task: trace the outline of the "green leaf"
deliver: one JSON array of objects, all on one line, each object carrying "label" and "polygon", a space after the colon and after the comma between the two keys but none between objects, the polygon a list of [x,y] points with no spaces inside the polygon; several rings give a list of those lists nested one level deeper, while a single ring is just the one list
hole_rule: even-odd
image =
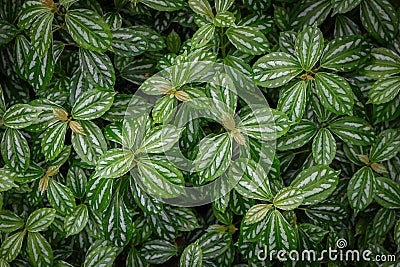
[{"label": "green leaf", "polygon": [[342,222],[346,218],[347,214],[345,207],[342,203],[331,200],[327,200],[320,203],[306,208],[306,215],[315,222],[319,224],[336,225]]},{"label": "green leaf", "polygon": [[49,201],[49,202],[55,210],[59,213],[63,215],[69,214],[74,211],[75,207],[75,199],[73,195],[73,194],[68,187],[58,182],[53,179],[50,179],[49,182],[47,192],[47,197]]},{"label": "green leaf", "polygon": [[25,104],[16,104],[7,109],[3,116],[2,120],[5,126],[16,129],[19,129],[24,128],[30,125],[35,122],[38,118],[41,112],[36,108],[32,106]]},{"label": "green leaf", "polygon": [[394,99],[400,92],[400,79],[397,75],[393,77],[385,77],[375,82],[368,93],[369,101],[370,103],[377,104],[381,104],[386,103]]},{"label": "green leaf", "polygon": [[376,181],[375,200],[382,206],[386,208],[392,209],[396,209],[400,208],[400,187],[398,183],[388,178],[382,177],[376,177]]},{"label": "green leaf", "polygon": [[369,157],[372,162],[376,162],[388,160],[392,158],[399,152],[400,148],[400,129],[387,129],[379,134],[371,148]]},{"label": "green leaf", "polygon": [[253,138],[260,140],[274,140],[284,135],[289,129],[291,123],[288,118],[283,112],[274,109],[264,108],[256,109],[251,112],[242,118],[242,121],[238,124],[237,128],[243,133]]},{"label": "green leaf", "polygon": [[71,113],[74,119],[81,120],[91,120],[96,119],[102,116],[111,106],[113,102],[115,93],[111,92],[101,91],[96,89],[92,89],[83,93],[79,97],[75,102]]},{"label": "green leaf", "polygon": [[262,221],[273,209],[273,205],[271,204],[259,204],[252,206],[247,212],[244,218],[245,223],[252,224]]},{"label": "green leaf", "polygon": [[196,158],[195,162],[196,166],[196,170],[199,175],[203,181],[210,181],[215,179],[220,176],[226,171],[229,166],[232,154],[232,141],[228,133],[218,135],[202,139],[199,145],[199,151]]},{"label": "green leaf", "polygon": [[190,8],[196,13],[200,15],[203,15],[210,18],[214,18],[214,16],[210,5],[208,1],[209,0],[189,0],[188,3]]},{"label": "green leaf", "polygon": [[355,173],[351,179],[350,178],[349,184],[347,190],[347,194],[349,201],[351,207],[357,211],[362,211],[373,201],[375,193],[375,179],[373,171],[370,167],[365,166]]},{"label": "green leaf", "polygon": [[336,15],[337,14],[342,14],[346,13],[350,11],[360,4],[363,1],[361,0],[332,0],[332,5],[333,11],[332,16]]},{"label": "green leaf", "polygon": [[204,46],[211,41],[214,35],[215,30],[215,26],[212,24],[206,24],[202,26],[194,33],[194,34],[192,38],[192,47],[195,48],[200,48]]},{"label": "green leaf", "polygon": [[167,95],[157,100],[153,107],[152,112],[152,116],[155,123],[168,123],[173,117],[175,115],[176,109],[178,102],[176,98],[175,97],[171,97],[171,95]]},{"label": "green leaf", "polygon": [[74,40],[80,47],[98,52],[103,52],[111,48],[112,40],[112,36],[109,27],[105,21],[95,12],[87,9],[76,9],[67,11],[65,18],[65,22],[68,30]]},{"label": "green leaf", "polygon": [[331,131],[341,139],[347,143],[355,145],[360,145],[364,146],[372,143],[375,137],[375,135],[372,126],[365,120],[358,117],[346,116],[331,123],[328,127]]},{"label": "green leaf", "polygon": [[331,0],[324,0],[318,1],[308,0],[304,0],[298,3],[301,5],[297,6],[294,14],[291,14],[292,22],[290,26],[296,29],[304,29],[308,26],[316,25],[318,26],[322,24],[328,16],[330,12],[331,8]]},{"label": "green leaf", "polygon": [[81,232],[85,227],[87,223],[89,218],[87,206],[84,204],[79,204],[72,213],[66,216],[64,222],[64,228],[67,234],[67,238],[68,236],[75,235]]},{"label": "green leaf", "polygon": [[111,61],[106,54],[102,54],[81,48],[79,51],[79,61],[82,73],[84,74],[86,79],[94,86],[97,88],[102,89],[109,91],[113,91],[114,83],[115,85],[115,78],[116,80],[114,68]]},{"label": "green leaf", "polygon": [[288,10],[286,8],[275,5],[274,6],[274,22],[278,28],[282,31],[286,31],[289,30],[290,26],[290,18]]},{"label": "green leaf", "polygon": [[235,18],[234,14],[228,11],[224,11],[226,12],[221,12],[217,13],[216,17],[215,17],[213,22],[216,27],[234,27],[235,25]]},{"label": "green leaf", "polygon": [[35,232],[44,231],[51,224],[52,224],[56,215],[56,211],[55,209],[47,208],[41,208],[31,213],[27,220],[25,228],[30,232]]},{"label": "green leaf", "polygon": [[53,251],[50,244],[49,243],[40,233],[33,232],[29,232],[28,234],[27,243],[27,250],[29,257],[31,263],[33,267],[46,266],[53,266]]},{"label": "green leaf", "polygon": [[246,53],[253,55],[257,55],[262,54],[269,51],[269,43],[265,36],[261,32],[256,29],[252,27],[246,26],[238,26],[234,27],[230,27],[225,33],[231,43],[239,50]]},{"label": "green leaf", "polygon": [[6,210],[2,210],[1,212],[0,210],[0,221],[2,222],[0,226],[0,232],[9,233],[13,232],[23,227],[25,223],[23,219],[17,215],[10,211]]},{"label": "green leaf", "polygon": [[192,243],[185,248],[180,258],[180,266],[183,267],[202,267],[202,259],[203,259],[201,247],[196,243]]},{"label": "green leaf", "polygon": [[178,54],[181,46],[181,40],[179,34],[172,30],[167,37],[167,44],[168,50],[172,52],[173,53]]},{"label": "green leaf", "polygon": [[87,181],[87,177],[83,168],[81,168],[75,165],[71,165],[68,171],[66,179],[66,184],[71,190],[76,198],[80,198],[80,199],[84,198],[86,189]]},{"label": "green leaf", "polygon": [[269,213],[267,219],[266,223],[266,227],[264,231],[263,242],[268,242],[268,251],[284,249],[285,251],[289,251],[296,248],[296,243],[297,243],[295,230],[293,228],[277,209]]},{"label": "green leaf", "polygon": [[334,36],[341,37],[349,36],[354,35],[361,35],[361,32],[357,24],[351,19],[343,15],[336,15],[334,34]]},{"label": "green leaf", "polygon": [[178,140],[183,129],[184,128],[179,129],[172,125],[160,125],[162,126],[157,126],[153,128],[147,133],[142,142],[140,146],[139,150],[148,153],[162,153],[172,148]]},{"label": "green leaf", "polygon": [[83,267],[88,267],[109,267],[113,266],[115,258],[116,258],[118,249],[110,245],[109,246],[107,242],[95,241],[90,247],[86,254],[86,255]]},{"label": "green leaf", "polygon": [[400,72],[400,55],[394,51],[387,48],[379,47],[381,48],[373,48],[371,51],[371,62],[365,66],[366,75],[373,78],[382,78],[387,76],[394,75]]},{"label": "green leaf", "polygon": [[357,68],[368,53],[370,46],[362,37],[358,36],[347,36],[336,38],[327,44],[320,59],[320,63],[323,68],[329,69],[340,72],[347,72],[355,70]]},{"label": "green leaf", "polygon": [[253,78],[258,85],[265,87],[271,88],[275,88],[283,85],[287,83],[292,79],[302,72],[301,66],[295,57],[287,53],[281,52],[274,52],[264,56],[257,60],[253,67]]},{"label": "green leaf", "polygon": [[296,55],[302,68],[307,71],[311,71],[316,64],[320,57],[323,51],[324,47],[324,41],[322,33],[317,27],[311,26],[301,31],[298,36],[295,43],[295,49]]},{"label": "green leaf", "polygon": [[140,2],[156,10],[161,11],[173,11],[181,9],[185,6],[185,2],[182,0],[156,0],[158,1],[152,0],[141,0]]},{"label": "green leaf", "polygon": [[311,205],[316,204],[324,200],[330,196],[335,189],[339,181],[339,175],[340,171],[336,171],[326,166],[318,165],[320,166],[315,166],[305,169],[298,174],[295,179],[291,182],[290,186],[301,189],[303,192],[304,200],[301,205]]},{"label": "green leaf", "polygon": [[304,199],[304,196],[303,191],[297,188],[291,187],[286,187],[282,189],[274,196],[273,203],[275,207],[280,209],[287,210],[292,210],[296,208],[300,205],[301,205]]},{"label": "green leaf", "polygon": [[143,244],[143,246],[140,251],[142,255],[147,262],[151,264],[162,264],[169,260],[169,259],[177,254],[177,249],[174,245],[167,241],[163,240],[152,240]]},{"label": "green leaf", "polygon": [[213,259],[219,256],[225,252],[228,248],[232,242],[230,234],[226,233],[223,233],[211,231],[205,233],[196,241],[197,243],[200,247],[203,253],[203,259]]},{"label": "green leaf", "polygon": [[323,128],[321,128],[318,132],[313,141],[312,146],[313,157],[315,161],[316,164],[326,165],[330,165],[332,162],[336,154],[336,141],[333,136],[329,129]]},{"label": "green leaf", "polygon": [[18,33],[18,32],[17,28],[13,25],[1,20],[0,23],[0,46],[3,45],[5,45],[11,41]]},{"label": "green leaf", "polygon": [[126,28],[117,28],[111,30],[112,36],[112,46],[115,54],[117,55],[129,57],[137,56],[143,53],[147,50],[148,44],[147,39],[142,35],[136,31],[132,29]]},{"label": "green leaf", "polygon": [[11,128],[7,128],[3,135],[1,143],[1,152],[3,159],[7,166],[17,173],[24,173],[28,169],[30,162],[30,150],[29,145],[27,141],[20,131]]},{"label": "green leaf", "polygon": [[117,178],[122,176],[129,171],[130,171],[134,164],[135,155],[131,151],[127,150],[127,151],[117,148],[106,151],[102,156],[101,156],[97,162],[96,171],[97,175],[102,178]]},{"label": "green leaf", "polygon": [[26,28],[32,25],[33,22],[39,17],[43,15],[52,11],[51,8],[43,4],[39,1],[26,1],[22,7],[22,11],[19,17],[18,27],[22,28]]},{"label": "green leaf", "polygon": [[272,196],[270,185],[266,174],[262,166],[258,164],[254,161],[249,159],[240,158],[231,163],[230,174],[229,174],[232,180],[231,182],[237,192],[246,197],[255,199],[266,200],[271,200]]},{"label": "green leaf", "polygon": [[284,135],[277,140],[276,148],[280,151],[284,151],[298,148],[303,146],[310,141],[315,134],[316,134],[318,129],[316,123],[306,120],[302,120],[297,124],[293,125],[289,131]]},{"label": "green leaf", "polygon": [[289,120],[294,122],[299,121],[302,119],[305,109],[307,101],[307,85],[306,81],[302,80],[294,84],[290,84],[284,87],[280,93],[277,109],[283,112],[288,116]]},{"label": "green leaf", "polygon": [[322,105],[328,110],[336,114],[351,114],[354,103],[354,94],[350,86],[346,80],[342,77],[332,73],[318,72],[315,76],[315,92],[320,100]]},{"label": "green leaf", "polygon": [[184,179],[182,174],[180,170],[171,163],[165,160],[161,160],[141,159],[137,164],[140,175],[142,182],[146,187],[146,191],[150,192],[158,197],[167,198],[171,198],[176,197],[184,193]]},{"label": "green leaf", "polygon": [[360,15],[361,21],[365,29],[377,40],[382,43],[386,43],[392,40],[397,36],[399,20],[395,8],[389,1],[385,0],[375,1],[377,0],[363,0],[360,5]]},{"label": "green leaf", "polygon": [[41,57],[46,53],[52,44],[53,39],[52,28],[52,22],[54,18],[54,12],[47,12],[37,18],[30,27],[30,36],[32,47],[38,54]]},{"label": "green leaf", "polygon": [[107,148],[107,144],[105,139],[102,133],[100,128],[94,123],[90,121],[78,121],[84,130],[84,134],[78,134],[72,131],[72,136],[71,141],[74,149],[77,154],[82,161],[90,165],[96,165],[100,157],[106,152]]},{"label": "green leaf", "polygon": [[303,223],[299,225],[299,227],[313,243],[321,243],[327,233],[329,233],[329,231],[328,231],[323,228],[313,224],[307,223]]},{"label": "green leaf", "polygon": [[2,244],[0,248],[0,258],[2,258],[8,262],[12,261],[17,257],[20,252],[24,238],[25,234],[23,231],[14,234],[8,237],[3,241],[2,240]]},{"label": "green leaf", "polygon": [[64,143],[66,134],[68,128],[68,124],[64,122],[58,122],[49,126],[45,132],[44,131],[43,137],[41,143],[42,148],[42,152],[45,156],[47,160],[53,160],[60,154],[64,147]]},{"label": "green leaf", "polygon": [[16,178],[16,174],[7,169],[1,168],[0,171],[0,192],[6,191],[14,187],[18,187],[17,186],[14,182],[15,178]]},{"label": "green leaf", "polygon": [[157,51],[162,49],[166,46],[164,40],[164,39],[158,32],[151,28],[143,26],[134,26],[130,28],[132,28],[140,34],[144,36],[148,41],[148,51]]},{"label": "green leaf", "polygon": [[126,260],[126,266],[145,267],[147,264],[144,259],[136,249],[132,246],[129,251],[129,253]]},{"label": "green leaf", "polygon": [[372,227],[374,232],[374,236],[378,237],[382,237],[388,233],[393,227],[396,221],[396,211],[391,209],[381,208],[376,214],[374,218],[372,223]]},{"label": "green leaf", "polygon": [[89,206],[94,210],[97,211],[101,211],[105,210],[111,201],[112,195],[112,191],[114,180],[110,179],[102,178],[93,178],[88,182],[87,189],[87,195],[86,197],[88,201]]},{"label": "green leaf", "polygon": [[39,91],[45,89],[49,84],[52,78],[55,67],[55,63],[52,48],[49,48],[43,56],[39,55],[37,51],[31,48],[29,52],[25,61],[24,72],[23,71],[24,77],[28,81],[35,91]]}]

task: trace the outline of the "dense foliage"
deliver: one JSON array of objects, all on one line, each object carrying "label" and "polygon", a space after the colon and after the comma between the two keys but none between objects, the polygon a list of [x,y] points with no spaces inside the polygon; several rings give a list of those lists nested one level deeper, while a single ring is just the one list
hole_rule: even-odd
[{"label": "dense foliage", "polygon": [[[321,251],[328,248],[370,250],[373,255],[399,255],[400,239],[400,33],[400,2],[396,0],[99,0],[0,0],[0,230],[0,266],[219,266],[319,266],[324,263],[333,266],[400,266],[400,261],[349,262],[324,258],[313,261],[296,261],[274,257],[261,260],[257,252],[265,248],[272,250]],[[201,188],[209,185],[203,193],[212,195],[210,203],[174,205],[169,200],[185,196],[187,188]],[[250,94],[257,103],[252,106],[248,98]]]}]

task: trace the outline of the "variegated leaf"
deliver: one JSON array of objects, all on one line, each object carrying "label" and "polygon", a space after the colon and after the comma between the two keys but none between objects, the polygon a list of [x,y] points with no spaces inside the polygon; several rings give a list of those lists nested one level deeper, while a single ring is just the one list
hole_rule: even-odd
[{"label": "variegated leaf", "polygon": [[362,211],[373,201],[375,193],[375,183],[376,185],[374,173],[370,167],[365,166],[356,172],[350,180],[347,190],[347,194],[349,202],[351,207],[357,211]]},{"label": "variegated leaf", "polygon": [[164,263],[172,257],[177,254],[177,249],[174,245],[167,241],[163,240],[152,240],[143,244],[143,245],[140,251],[145,260],[151,264],[162,264]]},{"label": "variegated leaf", "polygon": [[252,27],[244,26],[238,26],[234,27],[231,27],[225,32],[230,42],[239,50],[246,53],[253,55],[257,55],[262,54],[269,51],[269,43],[263,33]]},{"label": "variegated leaf", "polygon": [[36,107],[25,104],[17,104],[10,107],[10,108],[6,110],[2,118],[4,125],[10,128],[19,129],[24,128],[30,125],[35,122],[38,118],[41,112]]},{"label": "variegated leaf", "polygon": [[191,244],[185,248],[180,258],[180,266],[183,267],[201,267],[202,265],[202,257],[203,259],[201,247],[196,243],[193,243]]},{"label": "variegated leaf", "polygon": [[41,208],[31,213],[27,220],[25,228],[30,232],[35,232],[44,231],[51,224],[52,224],[56,215],[56,211],[55,209],[47,208]]},{"label": "variegated leaf", "polygon": [[328,128],[336,135],[341,139],[347,143],[355,145],[360,145],[364,146],[372,143],[375,137],[372,125],[362,118],[350,116],[346,116],[335,121],[329,124]]},{"label": "variegated leaf", "polygon": [[269,251],[274,250],[278,250],[282,249],[286,251],[289,251],[296,248],[297,239],[295,231],[283,215],[277,210],[273,210],[273,211],[269,213],[267,218],[266,225],[264,232],[263,241],[269,243],[268,247]]},{"label": "variegated leaf", "polygon": [[72,192],[71,191],[68,187],[58,182],[53,179],[50,179],[48,183],[47,196],[49,202],[54,209],[59,213],[63,215],[69,214],[70,213],[74,211],[75,207],[75,199]]},{"label": "variegated leaf", "polygon": [[376,183],[375,200],[382,206],[386,208],[392,209],[396,209],[400,208],[400,187],[398,183],[388,178],[382,177],[377,177],[376,179]]},{"label": "variegated leaf", "polygon": [[73,235],[75,235],[81,232],[85,227],[88,221],[89,216],[87,207],[85,204],[81,204],[76,207],[74,211],[66,216],[64,222],[64,228],[67,234],[67,237]]},{"label": "variegated leaf", "polygon": [[336,154],[336,141],[333,136],[329,129],[323,128],[321,128],[318,132],[313,141],[312,146],[313,157],[316,163],[319,164],[326,165],[330,165],[332,162]]},{"label": "variegated leaf", "polygon": [[28,234],[27,243],[27,250],[29,257],[31,263],[33,267],[48,266],[52,266],[53,264],[53,251],[50,244],[49,243],[40,233],[33,232],[29,232]]},{"label": "variegated leaf", "polygon": [[293,125],[289,131],[284,135],[277,140],[277,151],[285,151],[298,148],[303,146],[310,141],[317,132],[318,129],[316,124],[314,122],[303,119],[297,124]]},{"label": "variegated leaf", "polygon": [[300,205],[301,205],[304,199],[304,194],[302,190],[294,187],[286,187],[282,189],[274,196],[273,203],[275,207],[280,209],[287,210],[292,210],[296,208]]},{"label": "variegated leaf", "polygon": [[298,36],[295,43],[295,52],[301,66],[304,70],[309,71],[313,69],[320,57],[323,51],[324,47],[324,41],[322,33],[318,28],[314,26],[310,26],[301,31]]},{"label": "variegated leaf", "polygon": [[17,173],[24,173],[28,169],[30,162],[30,149],[28,143],[26,139],[19,130],[14,129],[10,128],[7,128],[3,135],[0,147],[2,156],[7,166]]},{"label": "variegated leaf", "polygon": [[134,164],[135,155],[130,151],[117,148],[109,150],[102,155],[97,162],[96,171],[97,175],[102,178],[117,178],[122,176],[133,168]]},{"label": "variegated leaf", "polygon": [[384,161],[393,158],[400,150],[400,129],[388,129],[378,134],[374,144],[372,146],[370,152],[369,157],[372,162]]}]

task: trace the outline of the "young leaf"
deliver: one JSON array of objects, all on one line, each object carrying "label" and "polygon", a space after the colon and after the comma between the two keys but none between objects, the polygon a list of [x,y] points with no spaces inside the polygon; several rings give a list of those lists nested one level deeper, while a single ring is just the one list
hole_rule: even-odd
[{"label": "young leaf", "polygon": [[215,26],[212,24],[205,24],[197,30],[194,34],[192,38],[192,47],[195,48],[200,48],[204,46],[211,41],[214,35],[215,30]]},{"label": "young leaf", "polygon": [[257,55],[262,54],[269,51],[269,43],[265,36],[259,31],[252,27],[244,26],[238,26],[234,27],[231,27],[225,32],[230,42],[239,50],[246,53],[253,55]]},{"label": "young leaf", "polygon": [[302,72],[302,68],[297,59],[293,56],[287,53],[279,52],[274,52],[264,56],[257,60],[253,67],[253,78],[258,85],[270,88],[275,88],[283,85],[287,83],[292,79]]},{"label": "young leaf", "polygon": [[340,76],[330,73],[322,72],[318,72],[315,76],[315,92],[320,100],[322,105],[328,110],[334,113],[339,114],[347,114],[351,115],[354,103],[354,95],[352,90],[350,86],[346,80]]},{"label": "young leaf", "polygon": [[295,43],[295,49],[296,55],[303,70],[309,71],[312,70],[315,65],[319,59],[323,51],[324,47],[324,41],[322,33],[317,27],[311,26],[301,31],[298,36]]},{"label": "young leaf", "polygon": [[77,9],[73,10],[69,10],[65,15],[65,22],[68,30],[74,40],[80,47],[98,52],[103,52],[111,48],[112,40],[112,36],[109,27],[105,21],[95,12],[87,9]]},{"label": "young leaf", "polygon": [[184,128],[178,129],[172,125],[160,125],[162,126],[157,126],[153,128],[147,133],[140,146],[139,150],[148,153],[162,153],[172,148],[178,140],[183,129]]},{"label": "young leaf", "polygon": [[317,164],[326,165],[330,165],[332,162],[335,156],[336,152],[336,141],[333,136],[331,132],[327,129],[325,128],[321,128],[318,132],[312,144],[312,147],[313,157],[316,163]]},{"label": "young leaf", "polygon": [[44,231],[51,224],[52,224],[56,215],[56,211],[55,209],[47,208],[43,208],[37,210],[30,214],[30,215],[27,220],[25,228],[30,232],[35,232]]},{"label": "young leaf", "polygon": [[273,203],[275,207],[280,209],[287,210],[292,210],[296,208],[300,205],[301,205],[304,199],[304,196],[303,191],[297,188],[291,187],[286,187],[282,189],[274,196]]},{"label": "young leaf", "polygon": [[252,224],[262,221],[273,209],[273,205],[271,204],[258,204],[251,207],[246,214],[244,219],[245,223]]},{"label": "young leaf", "polygon": [[109,267],[113,266],[115,258],[116,258],[118,249],[117,248],[110,245],[106,242],[96,241],[90,247],[86,254],[84,264],[85,267],[96,267],[98,266]]},{"label": "young leaf", "polygon": [[375,179],[373,171],[370,167],[365,166],[355,173],[351,179],[350,178],[349,184],[347,190],[347,194],[349,201],[351,207],[357,211],[362,211],[373,201],[375,193]]},{"label": "young leaf", "polygon": [[208,1],[209,0],[189,0],[188,3],[190,8],[196,13],[200,15],[203,15],[207,17],[212,18],[214,17],[211,7]]}]

